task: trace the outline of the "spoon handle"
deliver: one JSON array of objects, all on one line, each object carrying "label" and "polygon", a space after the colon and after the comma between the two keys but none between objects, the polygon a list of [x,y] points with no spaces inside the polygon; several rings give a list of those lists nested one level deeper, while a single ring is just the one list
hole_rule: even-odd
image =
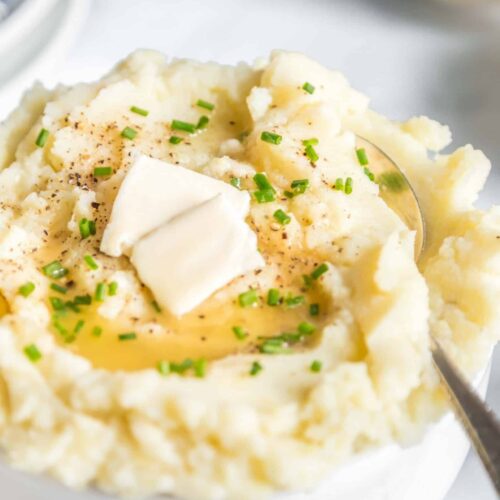
[{"label": "spoon handle", "polygon": [[455,413],[462,423],[491,478],[497,493],[500,497],[500,423],[496,416],[478,396],[453,365],[438,342],[433,339],[432,355],[435,364],[449,393]]}]

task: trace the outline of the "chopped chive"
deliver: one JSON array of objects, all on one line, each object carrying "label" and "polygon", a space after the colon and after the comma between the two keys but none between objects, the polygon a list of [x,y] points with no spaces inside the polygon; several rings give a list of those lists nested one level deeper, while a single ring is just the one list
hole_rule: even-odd
[{"label": "chopped chive", "polygon": [[195,376],[199,378],[203,378],[205,376],[206,372],[207,363],[206,359],[202,358],[199,359],[194,361],[193,364],[193,368]]},{"label": "chopped chive", "polygon": [[366,176],[373,182],[375,182],[375,176],[373,172],[367,167],[366,166],[363,170]]},{"label": "chopped chive", "polygon": [[353,178],[349,177],[346,179],[344,191],[348,195],[352,193]]},{"label": "chopped chive", "polygon": [[254,361],[251,366],[249,373],[251,376],[255,376],[263,370],[263,368],[261,364],[258,361]]},{"label": "chopped chive", "polygon": [[291,221],[291,217],[287,214],[281,209],[279,209],[274,212],[273,216],[280,224],[285,225],[289,224]]},{"label": "chopped chive", "polygon": [[276,145],[280,144],[282,140],[282,136],[281,135],[266,131],[261,132],[261,140],[268,143]]},{"label": "chopped chive", "polygon": [[233,177],[232,179],[231,177],[230,183],[232,186],[238,189],[241,189],[241,178]]},{"label": "chopped chive", "polygon": [[275,306],[279,304],[280,300],[280,293],[278,289],[272,288],[268,291],[267,300],[267,304],[270,306]]},{"label": "chopped chive", "polygon": [[240,326],[235,326],[231,328],[234,334],[238,340],[242,340],[246,338],[248,335],[248,333]]},{"label": "chopped chive", "polygon": [[165,376],[169,374],[170,372],[170,364],[169,362],[165,360],[162,360],[157,363],[157,370],[161,375]]},{"label": "chopped chive", "polygon": [[257,303],[258,301],[258,297],[257,292],[255,289],[251,289],[247,291],[240,294],[238,298],[239,305],[242,307],[248,307],[253,305]]},{"label": "chopped chive", "polygon": [[149,112],[148,110],[143,109],[136,106],[132,106],[130,109],[130,111],[137,114],[145,117],[148,116]]},{"label": "chopped chive", "polygon": [[72,343],[76,340],[76,336],[75,334],[71,334],[65,338],[65,343],[70,344],[68,343]]},{"label": "chopped chive", "polygon": [[61,311],[65,309],[66,308],[66,304],[61,298],[57,297],[50,297],[49,300],[53,309],[56,311]]},{"label": "chopped chive", "polygon": [[137,133],[137,131],[136,130],[128,126],[124,128],[121,133],[121,137],[126,138],[124,139],[132,140],[136,137]]},{"label": "chopped chive", "polygon": [[275,190],[271,183],[269,181],[266,175],[262,173],[258,173],[254,175],[253,179],[257,187],[258,187],[260,191],[264,191],[269,190],[275,192]]},{"label": "chopped chive", "polygon": [[306,288],[310,288],[313,284],[313,280],[310,275],[302,275],[303,281],[304,281],[304,285]]},{"label": "chopped chive", "polygon": [[320,307],[319,304],[315,303],[314,304],[310,304],[309,309],[309,314],[312,316],[318,316],[320,311]]},{"label": "chopped chive", "polygon": [[271,202],[275,200],[275,194],[274,190],[258,190],[260,191],[255,191],[253,194],[255,198],[258,203],[266,203]]},{"label": "chopped chive", "polygon": [[77,304],[73,301],[66,301],[65,306],[67,308],[71,310],[76,313],[80,313],[80,309]]},{"label": "chopped chive", "polygon": [[162,311],[161,307],[160,306],[156,300],[153,300],[151,303],[151,304],[153,308],[157,313],[161,313]]},{"label": "chopped chive", "polygon": [[316,329],[315,325],[312,324],[307,322],[302,322],[298,325],[298,329],[297,327],[299,333],[305,335],[309,335],[313,333]]},{"label": "chopped chive", "polygon": [[315,360],[311,363],[310,367],[310,371],[316,373],[320,372],[322,368],[322,364],[321,361],[317,360]]},{"label": "chopped chive", "polygon": [[309,185],[309,180],[307,179],[298,179],[293,181],[292,180],[291,187],[292,191],[285,191],[284,193],[287,198],[292,198],[296,196],[305,192]]},{"label": "chopped chive", "polygon": [[38,348],[35,344],[30,344],[24,348],[24,352],[25,354],[31,362],[35,363],[41,359],[42,355]]},{"label": "chopped chive", "polygon": [[302,140],[302,144],[305,146],[310,146],[308,145],[314,146],[319,144],[319,140],[316,138],[312,138],[308,139]]},{"label": "chopped chive", "polygon": [[208,124],[210,120],[209,119],[206,115],[202,115],[199,119],[199,120],[196,126],[197,129],[205,129]]},{"label": "chopped chive", "polygon": [[84,260],[88,267],[92,270],[97,270],[99,266],[98,265],[97,263],[91,255],[85,255],[84,258]]},{"label": "chopped chive", "polygon": [[35,290],[35,284],[32,282],[26,282],[26,283],[20,286],[18,290],[19,294],[26,298],[27,297]]},{"label": "chopped chive", "polygon": [[198,99],[196,103],[196,105],[200,107],[208,110],[211,111],[215,108],[215,105],[209,102],[205,101],[201,99]]},{"label": "chopped chive", "polygon": [[275,338],[271,338],[263,342],[259,349],[261,353],[268,354],[282,354],[290,352],[289,348],[285,344],[283,340]]},{"label": "chopped chive", "polygon": [[123,333],[118,335],[118,340],[121,341],[135,340],[137,338],[137,334],[134,332],[126,332],[128,333]]},{"label": "chopped chive", "polygon": [[76,324],[73,331],[75,334],[80,332],[83,327],[84,327],[85,323],[85,321],[81,319],[76,323]]},{"label": "chopped chive", "polygon": [[339,191],[343,191],[344,189],[344,182],[342,178],[337,178],[334,185],[335,189]]},{"label": "chopped chive", "polygon": [[322,263],[315,268],[310,275],[313,280],[317,280],[322,275],[328,271],[328,266],[326,263]]},{"label": "chopped chive", "polygon": [[49,136],[49,132],[46,128],[42,128],[39,133],[36,139],[35,143],[37,147],[43,148],[45,145]]},{"label": "chopped chive", "polygon": [[186,359],[179,363],[170,363],[170,368],[172,372],[182,374],[193,366],[193,361],[190,359]]},{"label": "chopped chive", "polygon": [[59,279],[65,276],[69,273],[68,269],[64,268],[59,261],[54,261],[41,268],[46,276],[53,279]]},{"label": "chopped chive", "polygon": [[74,303],[78,305],[90,305],[92,301],[92,297],[88,294],[84,295],[80,295],[75,297],[74,299]]},{"label": "chopped chive", "polygon": [[111,166],[106,166],[104,167],[95,167],[93,173],[94,177],[101,177],[108,176],[113,174],[113,170]]},{"label": "chopped chive", "polygon": [[50,286],[51,289],[57,292],[62,294],[66,294],[68,289],[67,288],[56,283],[52,283]]},{"label": "chopped chive", "polygon": [[62,326],[56,317],[53,321],[53,325],[60,335],[64,337],[68,334],[68,331],[63,325]]},{"label": "chopped chive", "polygon": [[171,126],[172,130],[178,130],[190,133],[195,133],[197,128],[195,124],[190,123],[179,120],[173,120]]},{"label": "chopped chive", "polygon": [[310,94],[313,94],[315,90],[315,88],[311,83],[307,82],[305,82],[302,87],[303,90]]},{"label": "chopped chive", "polygon": [[95,326],[92,330],[92,336],[96,337],[100,337],[101,336],[103,331],[102,327],[98,326]]},{"label": "chopped chive", "polygon": [[305,148],[305,153],[311,163],[315,163],[318,161],[319,157],[316,151],[313,146],[309,144]]},{"label": "chopped chive", "polygon": [[285,303],[287,307],[292,308],[299,306],[303,304],[305,300],[304,296],[301,295],[297,296],[293,296],[289,296],[285,298]]},{"label": "chopped chive", "polygon": [[101,282],[96,285],[95,296],[94,296],[96,301],[102,302],[105,298],[106,292],[105,283]]},{"label": "chopped chive", "polygon": [[362,166],[368,165],[369,161],[365,150],[364,148],[358,148],[360,149],[356,149],[356,153],[359,164]]},{"label": "chopped chive", "polygon": [[183,140],[184,139],[178,136],[171,136],[169,140],[169,143],[176,145],[182,142]]},{"label": "chopped chive", "polygon": [[115,281],[108,283],[108,295],[111,296],[115,296],[117,293],[118,287],[118,283]]},{"label": "chopped chive", "polygon": [[95,222],[87,219],[86,218],[82,218],[79,222],[79,228],[81,237],[83,240],[91,236],[96,234],[96,229]]}]

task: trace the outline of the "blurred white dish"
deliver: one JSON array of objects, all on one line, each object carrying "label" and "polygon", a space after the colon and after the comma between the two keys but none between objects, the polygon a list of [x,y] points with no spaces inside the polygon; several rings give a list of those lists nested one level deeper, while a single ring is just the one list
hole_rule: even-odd
[{"label": "blurred white dish", "polygon": [[0,119],[4,118],[17,104],[22,93],[36,80],[44,80],[49,76],[55,65],[65,57],[77,36],[81,27],[87,16],[89,0],[26,0],[5,20],[0,24],[0,59],[2,63],[0,67]]}]

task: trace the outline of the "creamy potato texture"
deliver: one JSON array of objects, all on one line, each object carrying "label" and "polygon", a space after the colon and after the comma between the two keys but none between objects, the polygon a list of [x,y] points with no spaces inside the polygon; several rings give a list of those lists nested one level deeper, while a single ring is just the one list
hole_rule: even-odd
[{"label": "creamy potato texture", "polygon": [[[485,156],[468,145],[446,155],[437,154],[451,139],[448,129],[423,116],[401,123],[391,122],[368,108],[368,99],[351,88],[343,77],[298,54],[277,52],[264,64],[231,67],[185,61],[166,62],[158,52],[135,52],[99,82],[48,91],[35,86],[0,130],[0,287],[2,298],[0,328],[0,446],[14,467],[49,474],[75,489],[92,484],[108,492],[131,495],[163,493],[190,499],[256,499],[280,490],[311,488],[336,465],[365,450],[394,441],[410,443],[447,408],[429,356],[429,332],[438,337],[460,367],[471,375],[483,366],[500,330],[500,209],[481,211],[472,207],[491,167]],[[118,190],[137,152],[240,186],[253,195],[248,220],[267,266],[237,278],[180,318],[158,310],[127,257],[112,258],[98,250]],[[365,137],[389,154],[404,171],[417,192],[427,224],[427,245],[417,265],[413,258],[413,235],[380,198],[379,189],[357,160],[355,134]],[[286,353],[268,354],[259,351],[265,338],[296,330],[302,322],[315,330]],[[269,202],[258,203],[254,175],[265,172],[276,193]],[[158,373],[157,362],[181,364],[190,358],[198,368],[179,373]],[[172,129],[173,119],[196,124],[204,114],[210,122],[193,133]],[[68,272],[57,280],[42,268],[55,260]],[[258,303],[242,308],[238,296],[255,289]],[[95,223],[95,232],[82,240],[81,219]],[[267,305],[267,293],[276,287],[283,303]],[[280,208],[291,220],[282,225],[274,215]],[[293,192],[292,181],[307,180],[307,188]],[[238,340],[231,328],[240,325],[248,336]],[[327,271],[311,281],[310,275],[324,263]],[[49,131],[45,143],[35,145],[41,129]],[[112,167],[107,175],[95,176],[95,168]],[[262,141],[263,131],[282,139]],[[317,158],[305,150],[311,138]],[[215,105],[212,109],[197,105],[199,99]],[[105,292],[101,300],[95,295],[100,283]],[[147,111],[147,116],[130,110],[134,106]],[[123,333],[136,335],[130,340],[119,340]],[[126,126],[137,133],[123,137]]]}]

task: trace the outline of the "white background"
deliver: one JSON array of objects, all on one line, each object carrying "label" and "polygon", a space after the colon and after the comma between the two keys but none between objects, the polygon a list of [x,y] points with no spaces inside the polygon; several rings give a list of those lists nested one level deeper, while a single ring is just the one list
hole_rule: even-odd
[{"label": "white background", "polygon": [[[426,114],[452,126],[456,146],[469,142],[484,150],[494,163],[493,173],[480,203],[484,206],[500,202],[500,12],[493,8],[473,7],[453,7],[450,3],[427,0],[116,0],[93,0],[90,14],[66,61],[60,61],[55,71],[45,80],[52,83],[60,80],[70,82],[97,78],[120,58],[139,47],[160,49],[170,57],[185,57],[229,63],[251,61],[277,47],[304,52],[327,66],[343,71],[355,87],[370,95],[374,109],[396,119],[404,119],[415,114]],[[447,500],[493,500],[495,496],[475,456],[471,454]],[[488,400],[500,412],[500,357],[497,353]]]}]

